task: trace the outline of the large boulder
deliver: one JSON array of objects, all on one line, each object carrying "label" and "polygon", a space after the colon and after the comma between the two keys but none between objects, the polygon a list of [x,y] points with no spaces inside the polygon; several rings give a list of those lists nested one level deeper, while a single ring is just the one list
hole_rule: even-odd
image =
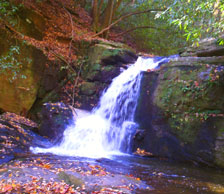
[{"label": "large boulder", "polygon": [[39,118],[41,121],[39,129],[39,134],[48,138],[54,143],[57,144],[62,140],[64,130],[68,127],[67,126],[73,122],[74,110],[71,106],[66,105],[63,103],[45,103],[43,106],[41,111],[39,115]]},{"label": "large boulder", "polygon": [[137,57],[133,51],[125,45],[124,44],[105,41],[100,41],[93,45],[88,49],[88,62],[84,70],[83,75],[87,80],[92,81],[99,81],[105,83],[110,83],[114,77],[118,76],[120,73],[120,69],[121,67],[125,68],[125,65],[133,63],[136,61]]},{"label": "large boulder", "polygon": [[19,114],[26,115],[32,106],[36,99],[40,83],[42,73],[45,67],[46,58],[42,51],[38,49],[19,40],[13,38],[12,34],[6,30],[1,29],[0,34],[0,95],[0,109],[6,111],[13,112]]},{"label": "large boulder", "polygon": [[141,93],[139,98],[139,102],[136,113],[136,120],[140,123],[140,128],[145,129],[144,132],[143,140],[139,141],[136,138],[135,145],[135,149],[139,146],[147,151],[152,152],[153,154],[171,158],[183,161],[193,161],[200,162],[204,164],[213,165],[224,167],[224,151],[223,149],[224,141],[223,137],[224,133],[224,103],[223,99],[224,93],[224,61],[222,57],[212,58],[186,58],[173,59],[168,63],[163,65],[159,71],[155,72],[144,73],[141,88]]},{"label": "large boulder", "polygon": [[60,70],[60,62],[56,61],[49,61],[43,52],[39,49],[31,45],[26,42],[16,38],[10,31],[0,25],[1,30],[0,31],[0,110],[4,111],[13,112],[25,116],[29,115],[34,119],[36,119],[35,114],[39,112],[44,100],[47,101],[58,101],[60,98],[58,93],[54,93],[52,96],[48,94],[55,89],[60,89],[59,85],[64,79],[66,75],[66,71]]},{"label": "large boulder", "polygon": [[127,68],[128,65],[133,63],[137,60],[137,56],[133,50],[129,48],[124,44],[106,41],[99,41],[97,40],[92,42],[92,44],[83,44],[88,46],[88,48],[82,50],[85,54],[87,56],[83,65],[81,75],[83,81],[80,85],[79,89],[78,96],[76,96],[75,101],[78,102],[79,108],[90,110],[96,106],[103,91],[107,88],[114,78],[120,74],[123,70]]},{"label": "large boulder", "polygon": [[70,124],[74,124],[77,118],[80,118],[88,115],[89,113],[90,112],[79,109],[76,109],[69,105],[67,105],[61,102],[56,102],[58,103],[45,103],[42,107],[42,109],[38,116],[39,116],[39,120],[41,121],[40,126],[38,129],[38,133],[43,136],[48,138],[51,142],[55,144],[59,144],[63,138],[63,134],[66,129]]}]

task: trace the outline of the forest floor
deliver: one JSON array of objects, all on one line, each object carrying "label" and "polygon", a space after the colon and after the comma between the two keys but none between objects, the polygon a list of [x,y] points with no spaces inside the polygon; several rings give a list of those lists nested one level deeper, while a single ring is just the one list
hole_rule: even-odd
[{"label": "forest floor", "polygon": [[62,56],[67,62],[71,62],[76,60],[79,54],[79,42],[83,40],[86,41],[102,40],[107,41],[124,42],[134,48],[134,42],[125,42],[124,38],[117,36],[115,31],[110,31],[109,35],[108,40],[103,39],[99,37],[94,37],[95,34],[92,30],[92,19],[88,12],[85,11],[80,5],[75,3],[74,0],[54,1],[53,0],[36,2],[31,0],[26,0],[28,1],[23,1],[24,6],[28,8],[37,13],[45,19],[45,25],[44,36],[43,40],[39,40],[26,36],[22,36],[22,39],[27,41],[34,46],[43,50],[50,60],[54,60],[57,59],[57,56]]}]

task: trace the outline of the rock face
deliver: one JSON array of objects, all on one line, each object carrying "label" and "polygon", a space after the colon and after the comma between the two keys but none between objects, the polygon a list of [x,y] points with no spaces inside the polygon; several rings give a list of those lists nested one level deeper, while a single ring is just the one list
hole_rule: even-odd
[{"label": "rock face", "polygon": [[135,149],[139,146],[154,154],[182,161],[194,161],[205,164],[224,167],[224,107],[224,103],[223,99],[224,93],[224,61],[223,57],[196,58],[186,57],[175,60],[163,65],[159,71],[155,72],[144,73],[141,88],[141,93],[136,113],[136,119],[139,124],[141,129],[145,129],[143,137],[135,140]]},{"label": "rock face", "polygon": [[79,94],[74,101],[80,102],[80,108],[90,110],[96,105],[100,97],[103,90],[108,87],[111,82],[113,78],[119,75],[123,69],[126,69],[128,64],[134,63],[137,59],[137,57],[132,50],[125,45],[124,44],[105,41],[97,41],[88,48],[86,48],[86,54],[88,57],[83,67],[83,70],[81,74],[83,81],[79,89]]},{"label": "rock face", "polygon": [[[64,79],[66,75],[63,71],[60,71],[60,64],[55,61],[48,61],[44,53],[39,49],[21,40],[3,26],[0,25],[0,95],[0,109],[3,111],[7,111],[22,115],[27,116],[30,111],[33,107],[40,107],[37,101],[44,98],[49,92],[58,87],[60,81]],[[20,25],[15,27],[17,30],[25,35],[41,40],[43,36],[44,26],[45,25],[43,17],[29,9],[21,8],[18,13]]]},{"label": "rock face", "polygon": [[[46,58],[41,51],[31,46],[29,46],[17,40],[12,38],[11,34],[1,29],[0,36],[0,41],[1,53],[0,57],[1,61],[1,66],[2,68],[0,72],[1,76],[0,77],[0,108],[3,110],[25,115],[32,106],[36,98],[38,92],[39,84],[46,60]],[[18,66],[22,65],[22,67],[18,73],[17,69],[16,69],[4,69],[5,58],[10,51],[11,48],[11,55],[12,53],[15,61],[9,61],[13,59],[10,57],[8,63],[12,63],[13,67],[14,68],[18,65]],[[20,45],[18,53],[14,53],[12,50],[16,48],[15,45]]]}]

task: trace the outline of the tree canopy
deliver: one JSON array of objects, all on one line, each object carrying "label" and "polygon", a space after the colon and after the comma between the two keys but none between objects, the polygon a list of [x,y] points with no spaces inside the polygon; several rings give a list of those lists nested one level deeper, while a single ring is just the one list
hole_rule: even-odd
[{"label": "tree canopy", "polygon": [[[95,0],[93,1],[86,1],[87,5],[89,4],[89,10],[91,10],[93,21],[93,29],[97,35],[107,38],[109,30],[115,27],[119,27],[123,32],[119,34],[124,36],[127,33],[131,33],[133,38],[134,37],[142,43],[141,46],[145,46],[148,51],[150,46],[152,51],[164,50],[166,53],[168,44],[170,48],[176,48],[191,44],[199,44],[199,41],[207,37],[221,37],[224,29],[224,0],[210,0],[206,1],[202,0],[170,0],[166,1],[154,0]],[[220,39],[220,44],[224,43],[223,39]]]},{"label": "tree canopy", "polygon": [[[110,38],[110,36],[119,36],[127,40],[132,40],[136,45],[137,49],[148,52],[152,52],[158,54],[171,54],[177,52],[177,49],[187,45],[194,44],[198,45],[201,40],[208,37],[220,37],[219,44],[224,44],[223,36],[224,24],[224,0],[165,0],[95,0],[80,0],[78,3],[90,13],[92,17],[92,29],[95,33],[94,37],[99,36],[106,38]],[[15,6],[11,1],[4,0],[0,2],[0,19],[5,19],[6,17],[10,17],[18,10],[18,5]],[[115,30],[116,34],[115,35],[108,32]],[[45,0],[36,0],[36,2],[41,2]],[[13,25],[13,20],[9,20],[9,22]],[[77,0],[73,2],[77,4]]]}]

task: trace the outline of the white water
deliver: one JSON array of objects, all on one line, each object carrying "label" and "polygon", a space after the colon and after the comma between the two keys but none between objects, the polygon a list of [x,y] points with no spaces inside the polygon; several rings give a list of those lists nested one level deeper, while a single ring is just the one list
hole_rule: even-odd
[{"label": "white water", "polygon": [[58,155],[91,157],[95,158],[102,157],[109,157],[110,155],[126,153],[130,151],[130,141],[135,131],[137,124],[134,123],[134,115],[136,108],[139,93],[141,78],[141,71],[145,71],[149,69],[154,69],[159,64],[153,62],[153,59],[144,59],[139,57],[136,63],[132,65],[126,70],[121,73],[118,77],[114,78],[111,84],[104,94],[101,97],[99,105],[89,116],[78,119],[73,125],[68,126],[64,133],[64,137],[60,145],[48,149],[38,148],[31,148],[32,151],[36,153],[52,153]]}]

